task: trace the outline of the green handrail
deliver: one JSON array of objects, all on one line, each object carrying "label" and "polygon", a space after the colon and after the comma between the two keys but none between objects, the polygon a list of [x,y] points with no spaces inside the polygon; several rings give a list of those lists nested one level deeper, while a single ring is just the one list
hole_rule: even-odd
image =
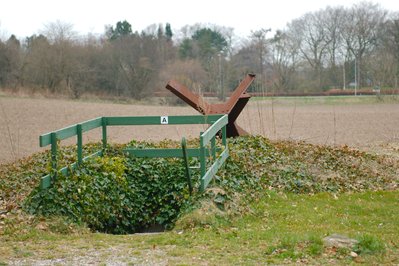
[{"label": "green handrail", "polygon": [[[133,156],[142,157],[176,157],[187,158],[187,165],[189,157],[200,157],[201,179],[200,191],[205,190],[210,181],[220,167],[228,156],[228,149],[226,135],[226,126],[228,122],[228,115],[209,115],[205,116],[199,115],[192,115],[190,116],[155,116],[133,117],[100,117],[80,123],[45,134],[41,135],[39,138],[40,147],[51,145],[51,173],[41,178],[40,188],[44,189],[50,187],[57,177],[57,172],[67,175],[71,169],[74,169],[90,158],[96,156],[102,156],[107,146],[107,126],[114,126],[139,125],[169,125],[192,124],[212,124],[205,132],[200,135],[200,148],[186,148],[185,144],[183,149],[137,149],[127,148],[125,151]],[[77,135],[77,159],[75,163],[59,169],[57,161],[58,143],[60,141]],[[102,150],[96,152],[83,158],[83,133],[99,127],[102,127]],[[216,133],[221,132],[224,150],[216,159]],[[208,157],[212,158],[214,162],[207,172],[206,170],[206,162]],[[209,143],[211,147],[209,151],[206,147]]]}]

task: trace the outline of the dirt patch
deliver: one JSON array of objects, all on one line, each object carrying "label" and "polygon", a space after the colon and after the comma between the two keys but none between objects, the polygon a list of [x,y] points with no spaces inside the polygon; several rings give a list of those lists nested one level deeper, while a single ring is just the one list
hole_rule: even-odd
[{"label": "dirt patch", "polygon": [[[27,156],[35,152],[43,151],[44,149],[39,147],[39,135],[87,120],[101,116],[139,116],[162,115],[185,115],[196,114],[195,110],[185,107],[152,106],[146,105],[135,105],[104,103],[83,102],[63,100],[16,98],[0,98],[0,102],[2,109],[0,109],[0,151],[0,163],[9,162],[13,160]],[[184,126],[162,126],[109,127],[109,142],[125,143],[133,139],[145,140],[143,139],[160,140],[166,138],[179,139],[183,136],[190,137],[198,137],[200,131],[206,129],[205,125],[191,126]],[[84,142],[101,140],[101,129],[96,129],[84,134]],[[76,139],[72,138],[62,142],[62,144],[69,144],[76,143]]]},{"label": "dirt patch", "polygon": [[357,148],[369,150],[385,150],[394,153],[399,143],[399,104],[357,104],[349,105],[347,104],[337,105],[320,104],[316,105],[299,105],[271,104],[269,100],[268,102],[253,102],[246,108],[238,119],[240,125],[252,134],[260,134],[272,139],[285,139],[300,140],[315,144],[338,145],[346,145]]},{"label": "dirt patch", "polygon": [[[39,266],[62,265],[110,265],[114,266],[121,265],[168,265],[168,259],[166,259],[164,251],[160,249],[144,250],[138,250],[127,245],[118,245],[113,247],[103,248],[98,248],[84,249],[84,252],[65,246],[57,246],[57,249],[63,249],[64,255],[59,258],[37,258],[33,253],[29,252],[24,256],[28,257],[22,259],[18,258],[8,261],[9,265],[35,265]],[[34,253],[40,253],[39,251]]]},{"label": "dirt patch", "polygon": [[[261,134],[272,139],[287,139],[302,140],[312,143],[332,145],[345,145],[378,151],[387,150],[396,155],[399,142],[399,104],[388,104],[322,105],[290,105],[275,103],[268,101],[251,101],[238,119],[238,124],[252,134]],[[100,116],[134,116],[157,115],[185,115],[198,114],[190,107],[178,107],[151,105],[136,105],[93,102],[85,102],[65,100],[0,97],[0,163],[7,163],[45,149],[39,147],[39,135]],[[204,131],[207,127],[203,125],[191,126],[155,126],[113,127],[109,129],[109,142],[125,143],[133,139],[146,140],[160,140],[165,138],[176,139],[183,137],[198,137],[200,131]],[[85,134],[84,141],[99,141],[101,137],[100,129]],[[73,138],[62,143],[71,144],[77,141]]]}]

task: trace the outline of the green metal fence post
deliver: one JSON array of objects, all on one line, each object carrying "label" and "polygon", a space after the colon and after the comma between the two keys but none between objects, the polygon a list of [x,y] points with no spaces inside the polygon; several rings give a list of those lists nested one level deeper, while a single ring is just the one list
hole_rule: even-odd
[{"label": "green metal fence post", "polygon": [[52,132],[51,135],[51,160],[52,170],[54,174],[52,177],[53,180],[56,179],[57,175],[57,137],[55,132]]},{"label": "green metal fence post", "polygon": [[201,132],[200,139],[200,169],[201,177],[200,191],[204,191],[205,189],[205,184],[203,179],[201,178],[204,177],[206,173],[206,158],[204,140],[202,134],[204,132]]},{"label": "green metal fence post", "polygon": [[[213,162],[212,163],[216,161],[216,135],[214,135],[211,140],[211,150],[212,158]],[[213,181],[215,181],[214,178]]]},{"label": "green metal fence post", "polygon": [[188,184],[189,190],[190,195],[192,195],[193,187],[192,189],[191,175],[189,166],[189,162],[186,147],[186,142],[185,137],[183,137],[181,142],[183,157],[185,167],[186,171],[186,175]]},{"label": "green metal fence post", "polygon": [[83,150],[82,152],[83,147],[82,130],[82,126],[81,124],[77,124],[77,161],[78,165],[82,164],[83,160]]},{"label": "green metal fence post", "polygon": [[[227,125],[226,125],[222,127],[222,143],[224,147],[225,150],[228,149],[227,142],[227,128],[226,130]],[[225,169],[226,165],[225,163],[223,167],[224,167]]]},{"label": "green metal fence post", "polygon": [[102,140],[103,148],[103,152],[104,154],[107,146],[107,119],[106,117],[102,117]]},{"label": "green metal fence post", "polygon": [[223,126],[222,131],[222,140],[223,146],[225,146],[226,148],[227,144],[227,133],[226,126],[227,125]]},{"label": "green metal fence post", "polygon": [[212,137],[211,142],[211,147],[212,157],[214,161],[216,158],[216,135]]}]

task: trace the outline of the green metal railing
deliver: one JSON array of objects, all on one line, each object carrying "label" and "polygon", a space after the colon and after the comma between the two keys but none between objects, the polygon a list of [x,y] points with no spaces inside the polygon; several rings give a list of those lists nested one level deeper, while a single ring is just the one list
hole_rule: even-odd
[{"label": "green metal railing", "polygon": [[[187,148],[184,137],[182,140],[182,149],[140,149],[128,148],[124,150],[130,155],[138,157],[180,157],[184,159],[190,192],[192,191],[191,176],[188,160],[189,157],[198,157],[200,162],[200,191],[204,191],[213,177],[229,155],[226,136],[226,126],[228,122],[228,115],[196,115],[194,116],[156,116],[134,117],[100,117],[45,134],[40,136],[40,147],[51,145],[51,173],[41,178],[40,188],[44,189],[48,188],[56,179],[58,174],[68,175],[70,170],[74,169],[87,160],[92,157],[103,155],[107,146],[107,126],[114,126],[145,125],[172,125],[195,124],[212,124],[205,132],[200,134],[200,144],[199,148]],[[58,142],[76,136],[77,138],[77,157],[76,162],[58,170],[57,154],[58,150]],[[102,128],[102,149],[83,158],[83,133],[96,128]],[[216,158],[216,134],[221,131],[223,151]],[[207,161],[212,162],[212,164],[207,171]],[[210,145],[210,149],[206,148]]]}]

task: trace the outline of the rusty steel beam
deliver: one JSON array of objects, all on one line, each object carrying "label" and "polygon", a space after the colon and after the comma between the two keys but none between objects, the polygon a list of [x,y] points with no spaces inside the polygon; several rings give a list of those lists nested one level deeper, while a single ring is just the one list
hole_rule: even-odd
[{"label": "rusty steel beam", "polygon": [[166,88],[202,114],[206,115],[211,114],[228,114],[229,121],[227,127],[227,137],[234,137],[248,134],[245,130],[238,126],[235,122],[241,112],[251,97],[246,91],[251,84],[255,78],[255,74],[248,74],[231,95],[229,99],[226,103],[218,104],[210,104],[204,101],[204,100],[201,96],[191,92],[188,88],[173,80],[169,81]]},{"label": "rusty steel beam", "polygon": [[[237,103],[239,99],[239,98],[244,97],[244,95],[246,91],[251,84],[255,78],[255,75],[253,74],[248,74],[240,83],[239,85],[231,95],[229,99],[226,104],[226,109],[230,110],[229,111],[229,112],[234,108]],[[249,96],[249,98],[252,97],[247,94],[245,97]]]},{"label": "rusty steel beam", "polygon": [[199,112],[204,115],[210,113],[210,108],[209,104],[204,101],[201,96],[194,93],[189,90],[188,88],[181,84],[171,79],[165,87],[185,102],[191,106]]},{"label": "rusty steel beam", "polygon": [[234,121],[236,121],[241,112],[244,108],[248,102],[251,97],[250,95],[245,93],[239,98],[237,102],[233,107],[228,114],[229,118],[229,120]]}]

